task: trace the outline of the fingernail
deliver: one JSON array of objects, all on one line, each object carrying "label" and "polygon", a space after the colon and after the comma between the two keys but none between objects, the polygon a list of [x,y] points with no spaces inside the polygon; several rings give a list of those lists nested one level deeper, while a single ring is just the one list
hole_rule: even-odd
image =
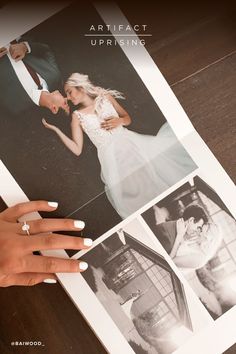
[{"label": "fingernail", "polygon": [[75,220],[74,223],[74,227],[76,228],[83,229],[85,227],[85,223],[83,221],[79,220]]},{"label": "fingernail", "polygon": [[88,264],[85,262],[81,261],[79,264],[80,271],[81,270],[86,270],[88,268]]},{"label": "fingernail", "polygon": [[44,283],[53,284],[57,283],[57,280],[55,279],[44,279],[43,281]]},{"label": "fingernail", "polygon": [[58,207],[58,203],[56,202],[48,202],[48,204],[50,207],[57,208]]},{"label": "fingernail", "polygon": [[93,240],[88,238],[84,238],[83,241],[84,245],[87,246],[92,246],[93,242]]}]

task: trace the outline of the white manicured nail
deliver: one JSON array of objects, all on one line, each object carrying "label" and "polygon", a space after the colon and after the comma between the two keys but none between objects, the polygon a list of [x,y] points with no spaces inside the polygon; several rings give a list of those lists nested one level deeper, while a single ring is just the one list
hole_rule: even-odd
[{"label": "white manicured nail", "polygon": [[86,270],[88,268],[88,264],[85,262],[81,261],[79,264],[80,271],[81,270]]},{"label": "white manicured nail", "polygon": [[57,280],[55,279],[44,279],[43,282],[49,284],[53,284],[57,283]]},{"label": "white manicured nail", "polygon": [[58,207],[58,203],[56,202],[48,202],[48,204],[50,207],[57,208]]},{"label": "white manicured nail", "polygon": [[85,227],[85,223],[83,221],[79,220],[75,220],[74,223],[74,227],[76,228],[83,229]]},{"label": "white manicured nail", "polygon": [[83,241],[84,245],[87,246],[92,246],[93,242],[93,240],[88,238],[84,238]]}]

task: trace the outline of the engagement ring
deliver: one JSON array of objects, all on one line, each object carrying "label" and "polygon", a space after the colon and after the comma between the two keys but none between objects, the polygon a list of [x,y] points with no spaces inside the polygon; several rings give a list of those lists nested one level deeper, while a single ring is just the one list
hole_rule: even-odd
[{"label": "engagement ring", "polygon": [[30,225],[26,223],[28,222],[24,221],[22,227],[22,231],[26,232],[29,237],[30,235],[30,231],[29,233],[30,227]]}]

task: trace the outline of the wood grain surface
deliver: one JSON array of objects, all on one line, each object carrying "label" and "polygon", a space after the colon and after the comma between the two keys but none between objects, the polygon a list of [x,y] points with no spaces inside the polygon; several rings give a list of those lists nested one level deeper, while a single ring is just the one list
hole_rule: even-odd
[{"label": "wood grain surface", "polygon": [[[195,127],[226,170],[232,179],[236,182],[236,164],[235,160],[236,144],[236,126],[235,122],[236,100],[235,86],[236,78],[236,13],[233,3],[226,3],[218,5],[199,3],[194,5],[166,4],[160,6],[148,4],[145,2],[134,8],[124,3],[120,5],[123,11],[131,23],[147,23],[153,36],[148,41],[146,47],[167,80]],[[42,284],[31,288],[16,287],[0,289],[1,312],[0,321],[0,354],[7,354],[16,353],[23,354],[36,354],[44,352],[50,354],[106,354],[105,350],[59,284],[53,285]],[[11,341],[42,341],[45,347],[17,347],[11,346]],[[231,354],[236,353],[236,346],[229,349],[226,353]]]}]

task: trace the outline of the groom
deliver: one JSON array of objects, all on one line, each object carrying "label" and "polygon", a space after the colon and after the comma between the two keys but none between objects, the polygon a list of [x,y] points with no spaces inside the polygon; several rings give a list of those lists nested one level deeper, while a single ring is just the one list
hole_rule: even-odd
[{"label": "groom", "polygon": [[175,252],[183,238],[195,241],[199,237],[199,233],[202,231],[203,225],[208,222],[208,217],[205,212],[204,209],[197,205],[189,205],[184,211],[182,220],[181,218],[175,221],[170,221],[157,224],[155,229],[157,237],[159,241],[167,252],[169,254],[173,257]]},{"label": "groom", "polygon": [[69,107],[66,100],[57,89],[61,84],[61,76],[54,56],[48,45],[44,44],[24,41],[21,39],[12,42],[4,47],[0,48],[0,89],[1,93],[0,100],[0,108],[13,115],[20,114],[36,106],[44,107],[48,109],[54,114],[58,112],[60,108],[69,113]]}]

